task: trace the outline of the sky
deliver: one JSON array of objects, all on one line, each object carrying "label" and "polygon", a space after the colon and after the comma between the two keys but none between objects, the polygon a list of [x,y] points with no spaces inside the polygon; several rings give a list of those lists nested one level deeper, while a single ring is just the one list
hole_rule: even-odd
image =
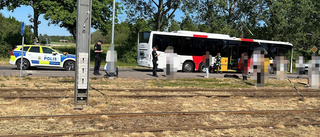
[{"label": "sky", "polygon": [[[1,12],[5,17],[9,17],[9,16],[13,17],[17,20],[23,22],[27,25],[32,25],[32,24],[29,20],[28,15],[33,15],[33,11],[32,7],[28,6],[22,6],[15,9],[14,12],[8,11],[6,7],[2,10],[0,10],[0,14]],[[40,23],[38,27],[39,36],[41,33],[42,35],[46,34],[50,36],[54,35],[65,36],[71,36],[71,34],[65,28],[61,28],[57,25],[52,25],[48,26],[48,21],[43,18],[43,14],[39,17],[39,21],[41,21],[41,25]],[[174,13],[176,14],[175,17],[176,20],[181,21],[181,16],[184,14],[179,10],[178,10]],[[125,21],[126,17],[126,15],[120,15],[118,19],[120,22]],[[97,31],[95,29],[91,29],[91,32]]]}]

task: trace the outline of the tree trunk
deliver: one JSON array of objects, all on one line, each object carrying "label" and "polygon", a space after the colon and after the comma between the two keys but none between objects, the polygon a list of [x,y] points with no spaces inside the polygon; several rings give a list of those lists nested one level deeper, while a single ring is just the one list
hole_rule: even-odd
[{"label": "tree trunk", "polygon": [[76,41],[76,35],[77,37],[76,30],[77,29],[70,28],[68,29],[69,31],[72,35],[75,41]]},{"label": "tree trunk", "polygon": [[156,26],[157,24],[157,31],[160,31],[161,29],[161,22],[162,18],[163,14],[162,16],[163,10],[163,0],[159,0],[158,8],[157,19],[156,17],[157,21],[156,19],[157,23]]},{"label": "tree trunk", "polygon": [[33,22],[33,26],[34,36],[38,39],[39,39],[38,36],[38,24],[39,26],[38,22],[39,16],[40,16],[38,12],[34,9],[34,15],[33,19],[34,17]]}]

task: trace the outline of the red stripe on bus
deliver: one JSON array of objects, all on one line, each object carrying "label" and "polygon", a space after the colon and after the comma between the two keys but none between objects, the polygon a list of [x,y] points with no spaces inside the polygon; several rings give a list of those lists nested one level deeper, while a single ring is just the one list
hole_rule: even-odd
[{"label": "red stripe on bus", "polygon": [[194,34],[193,37],[203,38],[207,38],[209,36],[205,35],[198,35]]},{"label": "red stripe on bus", "polygon": [[203,59],[202,58],[204,57],[200,56],[192,56],[193,58],[193,60],[195,64],[195,70],[198,71],[199,69],[199,65],[202,61]]},{"label": "red stripe on bus", "polygon": [[255,42],[254,41],[253,39],[241,39],[241,41],[251,42]]}]

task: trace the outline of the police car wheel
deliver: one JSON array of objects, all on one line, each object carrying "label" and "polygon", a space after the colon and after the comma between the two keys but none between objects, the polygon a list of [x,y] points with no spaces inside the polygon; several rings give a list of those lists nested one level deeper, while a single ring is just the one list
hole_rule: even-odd
[{"label": "police car wheel", "polygon": [[[22,69],[25,70],[29,69],[30,68],[30,64],[28,60],[27,59],[23,59],[23,64]],[[20,71],[21,59],[19,59],[18,61],[17,59],[16,66],[17,64],[17,69],[19,69]]]},{"label": "police car wheel", "polygon": [[67,71],[75,70],[75,62],[73,61],[66,61],[64,64],[64,69]]}]

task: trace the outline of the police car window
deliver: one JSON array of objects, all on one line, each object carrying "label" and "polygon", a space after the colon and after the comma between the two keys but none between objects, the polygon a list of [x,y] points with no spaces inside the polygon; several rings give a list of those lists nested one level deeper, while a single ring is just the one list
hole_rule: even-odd
[{"label": "police car window", "polygon": [[38,47],[31,47],[29,51],[29,52],[33,52],[40,53],[40,48]]},{"label": "police car window", "polygon": [[43,53],[46,53],[53,54],[51,53],[55,51],[51,49],[46,47],[42,47]]},{"label": "police car window", "polygon": [[[29,48],[29,46],[25,47],[24,45],[23,50],[23,51],[27,51]],[[21,51],[21,48],[20,49]]]}]

